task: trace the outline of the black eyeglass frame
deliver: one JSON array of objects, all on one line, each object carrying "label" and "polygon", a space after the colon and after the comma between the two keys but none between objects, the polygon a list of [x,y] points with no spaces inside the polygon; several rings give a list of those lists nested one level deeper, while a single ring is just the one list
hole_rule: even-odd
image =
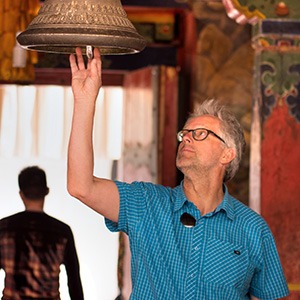
[{"label": "black eyeglass frame", "polygon": [[[177,134],[177,138],[178,142],[182,142],[183,140],[183,138],[187,133],[192,132],[192,136],[194,140],[198,141],[202,141],[206,139],[207,138],[209,134],[211,134],[217,138],[221,141],[226,145],[226,142],[218,135],[212,131],[208,129],[204,128],[196,128],[194,129],[184,129],[180,130]],[[204,137],[205,138],[198,139],[200,138],[196,138],[196,132],[197,130],[201,130],[207,133],[206,134]],[[185,135],[184,133],[185,131]]]}]

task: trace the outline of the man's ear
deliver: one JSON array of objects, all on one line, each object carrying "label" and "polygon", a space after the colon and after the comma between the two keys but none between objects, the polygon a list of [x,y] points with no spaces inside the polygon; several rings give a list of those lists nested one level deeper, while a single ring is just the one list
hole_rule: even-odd
[{"label": "man's ear", "polygon": [[21,191],[19,191],[19,194],[22,201],[26,209],[26,202],[27,204],[26,200],[27,201],[25,196],[23,192]]},{"label": "man's ear", "polygon": [[50,191],[48,187],[47,187],[45,192],[45,196],[49,194],[49,190]]},{"label": "man's ear", "polygon": [[20,196],[23,201],[24,201],[25,196],[24,195],[22,191],[20,189],[19,194]]},{"label": "man's ear", "polygon": [[229,164],[236,156],[236,150],[233,148],[225,148],[222,155],[221,159],[221,163],[224,164]]}]

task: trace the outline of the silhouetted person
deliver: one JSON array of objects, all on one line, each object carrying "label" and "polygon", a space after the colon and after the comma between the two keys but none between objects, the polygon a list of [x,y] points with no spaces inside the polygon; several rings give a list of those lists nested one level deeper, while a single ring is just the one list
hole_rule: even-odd
[{"label": "silhouetted person", "polygon": [[20,190],[19,194],[25,206],[25,211],[13,215],[2,219],[0,222],[0,266],[5,272],[5,280],[2,300],[8,300],[31,299],[56,300],[60,300],[59,287],[59,279],[60,267],[63,263],[67,271],[69,292],[72,300],[80,300],[84,299],[81,281],[79,271],[79,264],[72,232],[69,226],[62,222],[46,214],[43,210],[45,197],[49,192],[47,184],[45,171],[36,166],[24,168],[19,175],[18,181]]}]

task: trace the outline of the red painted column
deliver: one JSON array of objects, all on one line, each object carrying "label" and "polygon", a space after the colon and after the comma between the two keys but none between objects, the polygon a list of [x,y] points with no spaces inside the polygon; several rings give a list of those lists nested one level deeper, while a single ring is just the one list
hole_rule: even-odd
[{"label": "red painted column", "polygon": [[[253,139],[252,167],[259,172],[251,175],[250,190],[260,186],[260,203],[261,213],[269,225],[275,237],[279,253],[291,293],[288,299],[300,299],[300,169],[300,21],[269,20],[260,21],[254,28],[253,35],[253,43],[255,50],[255,81],[253,111],[253,126],[256,130],[252,131]],[[260,169],[253,164],[260,162]],[[249,199],[254,203],[258,199]],[[260,149],[256,146],[260,143]],[[253,195],[258,194],[253,191]]]}]

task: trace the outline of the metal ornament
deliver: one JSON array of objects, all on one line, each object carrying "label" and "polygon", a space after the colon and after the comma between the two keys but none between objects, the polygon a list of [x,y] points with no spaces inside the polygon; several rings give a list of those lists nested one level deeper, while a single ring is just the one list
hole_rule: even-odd
[{"label": "metal ornament", "polygon": [[17,40],[23,48],[42,52],[59,53],[75,53],[75,47],[81,47],[84,54],[88,54],[91,48],[95,47],[99,48],[101,55],[107,55],[130,54],[142,51],[146,45],[146,41],[137,31],[129,19],[119,0],[45,0],[37,15],[29,25],[27,29],[17,36]]}]

